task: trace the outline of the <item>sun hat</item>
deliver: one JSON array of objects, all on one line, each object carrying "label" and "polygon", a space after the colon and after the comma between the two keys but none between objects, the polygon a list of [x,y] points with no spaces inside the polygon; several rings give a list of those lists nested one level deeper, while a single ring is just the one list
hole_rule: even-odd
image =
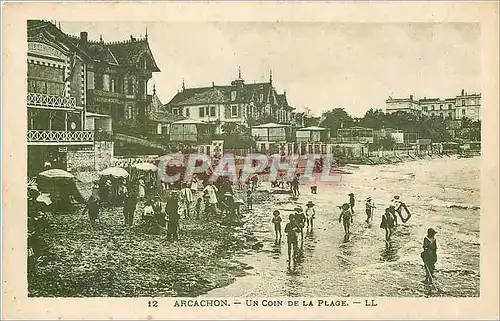
[{"label": "sun hat", "polygon": [[307,201],[309,202],[305,205],[309,207],[311,207],[316,205],[311,201]]},{"label": "sun hat", "polygon": [[427,231],[427,234],[430,235],[435,235],[437,233],[433,228],[429,228]]},{"label": "sun hat", "polygon": [[349,193],[348,196],[354,196],[354,194],[353,193]]},{"label": "sun hat", "polygon": [[350,205],[348,203],[344,203],[342,206],[342,209],[346,210],[349,209]]},{"label": "sun hat", "polygon": [[275,210],[273,213],[274,216],[277,216],[281,213],[277,210]]},{"label": "sun hat", "polygon": [[366,201],[367,199],[367,201],[372,200],[372,197],[367,197]]},{"label": "sun hat", "polygon": [[297,207],[294,208],[294,211],[298,212],[302,212],[302,208],[297,206]]}]

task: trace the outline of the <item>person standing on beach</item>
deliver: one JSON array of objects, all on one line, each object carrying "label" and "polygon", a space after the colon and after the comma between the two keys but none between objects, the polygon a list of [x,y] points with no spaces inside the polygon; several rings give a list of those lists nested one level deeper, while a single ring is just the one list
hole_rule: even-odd
[{"label": "person standing on beach", "polygon": [[207,194],[210,210],[214,216],[217,214],[217,205],[218,201],[217,196],[218,189],[214,185],[212,181],[210,181],[208,185],[204,188],[203,192]]},{"label": "person standing on beach", "polygon": [[167,239],[170,241],[178,241],[179,220],[180,220],[178,201],[177,195],[175,193],[167,200],[166,211],[168,216],[167,231]]},{"label": "person standing on beach", "polygon": [[343,223],[345,235],[351,234],[350,233],[350,226],[353,221],[352,211],[350,207],[350,204],[346,203],[344,203],[341,207],[341,212],[339,218],[339,223]]},{"label": "person standing on beach", "polygon": [[146,193],[145,186],[145,182],[143,176],[141,176],[138,181],[138,191],[139,197],[142,201],[145,197]]},{"label": "person standing on beach", "polygon": [[350,208],[352,212],[352,214],[354,214],[354,210],[355,202],[354,194],[352,193],[350,193],[348,194],[349,198],[349,202]]},{"label": "person standing on beach", "polygon": [[306,217],[302,208],[301,207],[297,207],[296,206],[295,211],[294,219],[301,237],[301,249],[303,246],[304,235],[303,231],[304,227],[305,227]]},{"label": "person standing on beach", "polygon": [[94,228],[96,224],[96,220],[98,219],[99,213],[99,204],[97,200],[92,196],[90,196],[84,209],[83,210],[82,215],[85,215],[86,212],[88,212],[89,217],[92,228]]},{"label": "person standing on beach", "polygon": [[315,212],[314,208],[315,204],[311,201],[309,201],[306,205],[307,208],[305,212],[306,218],[306,229],[308,232],[310,228],[311,233],[313,229],[313,221],[315,217]]},{"label": "person standing on beach", "polygon": [[183,183],[183,187],[181,190],[181,202],[184,214],[185,219],[186,218],[190,217],[191,204],[193,201],[193,197],[191,189],[186,185],[188,184]]},{"label": "person standing on beach", "polygon": [[423,283],[432,283],[434,275],[435,268],[435,264],[437,261],[437,245],[435,237],[436,231],[432,228],[427,229],[427,235],[423,241],[423,252],[421,253],[421,257],[423,260],[426,273],[426,278]]},{"label": "person standing on beach", "polygon": [[291,254],[292,248],[293,250],[293,256],[294,262],[297,255],[298,247],[297,234],[299,229],[295,221],[295,215],[290,213],[289,218],[289,223],[287,223],[284,230],[287,235],[288,258],[288,266],[290,267],[292,255]]},{"label": "person standing on beach", "polygon": [[136,208],[137,203],[137,199],[132,195],[130,191],[128,191],[125,195],[123,207],[124,223],[125,225],[132,226],[133,224],[134,215]]},{"label": "person standing on beach", "polygon": [[[400,200],[400,196],[396,195],[395,195],[393,199],[392,201],[391,199],[391,205],[394,206],[395,210],[395,216],[397,212],[397,214],[401,219],[402,223],[405,223],[411,218],[411,214],[408,209],[405,203],[404,203]],[[401,213],[403,209],[404,209],[408,217],[404,218]],[[396,226],[397,224],[397,217],[395,218],[396,222]]]},{"label": "person standing on beach", "polygon": [[251,189],[248,189],[246,194],[247,204],[247,208],[248,210],[252,210],[253,208],[253,198]]},{"label": "person standing on beach", "polygon": [[292,180],[291,182],[292,194],[294,197],[298,197],[300,195],[299,184],[299,174],[296,174],[296,175]]},{"label": "person standing on beach", "polygon": [[366,205],[366,212],[367,216],[366,223],[368,223],[371,221],[373,221],[373,216],[374,208],[376,208],[374,203],[371,197],[368,197],[366,200],[365,207]]},{"label": "person standing on beach", "polygon": [[277,245],[280,241],[281,242],[282,235],[281,230],[281,225],[282,219],[280,216],[280,212],[277,210],[276,209],[273,213],[273,217],[272,222],[274,225],[275,234],[276,238],[275,237],[275,242]]}]

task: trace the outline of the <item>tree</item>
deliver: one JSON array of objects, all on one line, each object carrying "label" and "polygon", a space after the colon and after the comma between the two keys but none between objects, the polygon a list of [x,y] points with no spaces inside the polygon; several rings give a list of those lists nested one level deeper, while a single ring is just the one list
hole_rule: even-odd
[{"label": "tree", "polygon": [[331,110],[324,113],[323,116],[324,120],[318,125],[330,129],[330,133],[336,133],[339,128],[345,128],[353,126],[353,118],[346,112],[344,108],[335,108]]},{"label": "tree", "polygon": [[244,126],[240,126],[239,124],[231,122],[227,122],[222,125],[222,130],[223,132],[221,136],[224,141],[224,147],[229,149],[244,148],[252,147],[255,145],[255,141],[251,136],[251,129]]},{"label": "tree", "polygon": [[395,147],[396,143],[396,140],[391,136],[387,136],[389,137],[384,137],[381,139],[371,144],[371,148],[375,150],[377,150],[381,148],[385,150],[391,150]]}]

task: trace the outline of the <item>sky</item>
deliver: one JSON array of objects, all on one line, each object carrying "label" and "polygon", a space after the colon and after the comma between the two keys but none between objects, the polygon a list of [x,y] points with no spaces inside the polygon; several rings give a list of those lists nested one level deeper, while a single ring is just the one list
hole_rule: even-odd
[{"label": "sky", "polygon": [[279,94],[286,90],[289,104],[299,111],[304,111],[307,106],[315,116],[333,108],[343,108],[354,117],[362,117],[368,109],[385,109],[385,101],[390,96],[394,98],[403,97],[455,97],[463,89],[468,92],[480,92],[480,25],[470,23],[393,23],[253,22],[206,22],[200,23],[184,22],[60,22],[61,28],[66,33],[77,35],[87,30],[89,39],[98,40],[101,34],[105,42],[124,40],[145,35],[147,29],[149,44],[156,62],[162,72],[154,73],[148,84],[150,94],[154,83],[159,99],[165,104],[181,89],[183,80],[188,87],[210,86],[214,81],[216,85],[229,85],[231,81],[237,78],[239,67],[246,83],[267,81],[271,69],[274,85]]}]

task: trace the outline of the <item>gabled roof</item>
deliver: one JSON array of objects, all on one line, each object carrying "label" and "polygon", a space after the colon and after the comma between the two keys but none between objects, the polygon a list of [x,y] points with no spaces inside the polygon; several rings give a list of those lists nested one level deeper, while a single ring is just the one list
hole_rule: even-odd
[{"label": "gabled roof", "polygon": [[121,42],[106,43],[102,41],[92,41],[88,39],[86,43],[82,43],[80,37],[64,33],[51,22],[40,20],[27,20],[28,41],[38,41],[41,33],[47,31],[55,37],[56,42],[61,41],[79,54],[84,58],[98,61],[102,61],[112,65],[129,66],[135,66],[144,53],[149,57],[151,71],[156,72],[160,71],[151,52],[147,38],[137,40],[133,39]]},{"label": "gabled roof", "polygon": [[150,120],[161,123],[171,123],[184,119],[184,117],[179,115],[175,115],[167,111],[151,111],[148,115]]},{"label": "gabled roof", "polygon": [[[210,87],[205,87],[185,88],[183,91],[176,94],[167,105],[172,107],[177,106],[198,105],[212,103],[252,103],[259,104],[262,96],[263,103],[271,102],[271,106],[275,104],[280,107],[294,108],[289,106],[285,94],[278,95],[273,87],[271,82],[245,84],[239,79],[239,81],[227,86],[214,85]],[[232,92],[236,92],[236,97],[233,101]]]},{"label": "gabled roof", "polygon": [[76,46],[74,42],[68,35],[64,33],[52,23],[47,21],[39,20],[27,20],[27,36],[28,42],[41,42],[53,45],[56,43],[62,43],[66,47],[66,51],[73,51],[77,53],[80,58],[88,60],[91,59],[90,55]]},{"label": "gabled roof", "polygon": [[140,57],[144,54],[148,55],[151,64],[151,68],[153,72],[159,72],[160,70],[157,65],[153,57],[147,38],[136,40],[130,40],[122,42],[111,43],[106,45],[111,51],[120,65],[125,66],[135,66],[139,61]]},{"label": "gabled roof", "polygon": [[228,101],[227,96],[226,98],[222,91],[215,87],[200,91],[194,92],[190,97],[176,104],[180,106],[189,105],[194,105],[214,103],[223,103]]}]

